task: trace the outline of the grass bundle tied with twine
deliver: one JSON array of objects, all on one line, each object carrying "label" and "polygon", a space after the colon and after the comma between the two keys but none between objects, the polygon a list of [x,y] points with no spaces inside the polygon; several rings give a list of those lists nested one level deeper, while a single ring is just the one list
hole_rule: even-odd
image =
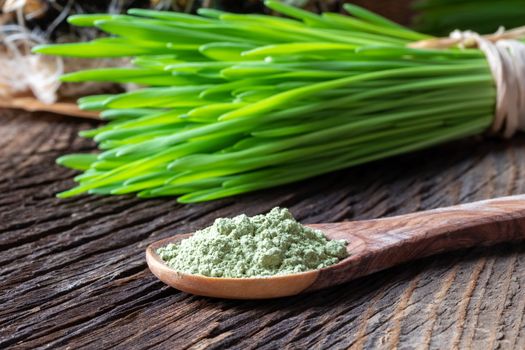
[{"label": "grass bundle tied with twine", "polygon": [[90,96],[79,100],[80,108],[100,111],[107,124],[96,129],[81,132],[81,136],[93,138],[99,144],[100,154],[73,154],[59,158],[58,164],[85,171],[76,178],[78,186],[58,195],[65,198],[83,193],[106,194],[137,193],[139,197],[178,196],[181,203],[206,201],[293,182],[336,170],[482,133],[492,125],[497,91],[486,58],[479,49],[411,49],[408,44],[429,38],[356,6],[344,5],[350,16],[332,13],[317,15],[272,0],[265,5],[287,17],[227,13],[204,8],[197,15],[134,9],[127,15],[76,15],[68,20],[75,25],[97,27],[113,36],[84,43],[42,46],[35,49],[38,53],[91,58],[134,56],[134,67],[81,71],[63,76],[64,82],[107,81],[145,85],[136,91],[114,95]]}]

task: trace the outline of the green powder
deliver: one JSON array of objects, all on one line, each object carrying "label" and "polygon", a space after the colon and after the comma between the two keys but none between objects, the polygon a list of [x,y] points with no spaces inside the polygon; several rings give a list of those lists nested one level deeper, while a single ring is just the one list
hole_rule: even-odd
[{"label": "green powder", "polygon": [[157,250],[160,257],[172,268],[180,272],[215,277],[231,277],[235,278],[278,275],[296,273],[326,267],[335,263],[348,256],[346,249],[346,240],[328,240],[321,231],[306,227],[297,222],[287,209],[274,208],[268,214],[249,217],[243,214],[231,219],[225,218],[216,219],[213,225],[197,232],[189,238],[183,240],[178,244],[170,244]]}]

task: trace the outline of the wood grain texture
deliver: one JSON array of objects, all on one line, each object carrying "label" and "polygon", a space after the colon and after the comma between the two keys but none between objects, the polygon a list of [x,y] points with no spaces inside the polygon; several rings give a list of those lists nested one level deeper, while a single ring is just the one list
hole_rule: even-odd
[{"label": "wood grain texture", "polygon": [[335,265],[320,270],[317,278],[306,291],[308,292],[334,286],[361,277],[390,268],[402,263],[413,263],[419,259],[441,253],[479,246],[490,246],[505,242],[523,244],[525,239],[525,195],[515,195],[423,211],[379,219],[332,223],[316,224],[311,226],[324,232],[331,239],[344,239],[349,242],[347,249],[350,256]]},{"label": "wood grain texture", "polygon": [[174,234],[193,231],[209,224],[218,216],[232,216],[243,211],[250,215],[264,212],[277,205],[289,207],[300,222],[311,223],[378,218],[512,194],[525,193],[525,137],[518,137],[510,141],[489,140],[482,143],[470,140],[330,174],[296,184],[271,190],[199,205],[180,205],[171,199],[141,200],[131,197],[97,197],[85,196],[63,200],[54,199],[54,193],[70,186],[74,172],[56,166],[53,159],[62,153],[93,150],[93,144],[76,136],[78,130],[88,128],[90,123],[49,117],[44,114],[32,115],[0,111],[0,263],[0,348],[44,348],[191,349],[254,348],[449,349],[525,349],[525,248],[523,244],[504,244],[489,248],[476,248],[445,254],[396,267],[346,284],[307,295],[267,301],[230,301],[191,296],[166,287],[147,270],[143,253],[149,243]]},{"label": "wood grain texture", "polygon": [[100,120],[98,112],[81,110],[74,101],[60,101],[50,104],[43,103],[34,97],[28,96],[22,96],[18,97],[14,97],[0,100],[0,108],[21,110],[29,112],[49,112],[71,117],[91,119]]},{"label": "wood grain texture", "polygon": [[309,226],[320,230],[331,240],[346,240],[348,256],[337,263],[321,269],[283,275],[242,278],[211,277],[186,273],[170,268],[157,253],[159,248],[178,243],[191,237],[192,233],[180,234],[154,242],[146,248],[146,261],[151,272],[167,285],[191,294],[219,298],[252,300],[294,296],[336,286],[398,265],[441,253],[479,246],[491,246],[500,243],[523,243],[525,239],[525,195],[515,195],[424,211],[378,219],[314,224]]}]

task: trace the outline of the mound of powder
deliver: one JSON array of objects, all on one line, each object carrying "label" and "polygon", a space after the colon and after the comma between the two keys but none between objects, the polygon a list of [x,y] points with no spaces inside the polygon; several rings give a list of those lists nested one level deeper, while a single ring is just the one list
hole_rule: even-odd
[{"label": "mound of powder", "polygon": [[197,232],[192,236],[176,244],[169,244],[165,247],[159,248],[157,252],[167,265],[180,272],[215,277],[230,277],[235,278],[267,276],[296,273],[314,269],[323,268],[336,263],[347,256],[346,246],[347,242],[343,240],[328,240],[321,231],[306,227],[297,222],[288,210],[283,208],[274,208],[268,214],[249,217],[243,214],[230,219],[226,218],[216,219],[213,225]]}]

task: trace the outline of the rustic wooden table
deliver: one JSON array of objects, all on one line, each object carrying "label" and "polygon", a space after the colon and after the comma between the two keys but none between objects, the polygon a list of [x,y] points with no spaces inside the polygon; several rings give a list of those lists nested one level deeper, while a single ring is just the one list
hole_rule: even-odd
[{"label": "rustic wooden table", "polygon": [[508,142],[467,140],[422,152],[330,174],[289,186],[229,199],[196,205],[180,205],[173,199],[141,200],[131,197],[105,197],[83,196],[66,200],[56,199],[53,194],[72,185],[73,172],[54,165],[54,159],[63,153],[93,150],[93,144],[76,136],[78,131],[91,127],[90,123],[43,114],[16,113],[3,110],[0,116],[0,348],[160,348],[227,348],[340,348],[525,349],[525,246],[517,244],[466,250],[417,261],[315,294],[268,301],[227,301],[192,296],[164,286],[147,269],[144,257],[145,246],[154,240],[204,227],[220,216],[231,216],[242,212],[257,214],[278,205],[288,207],[304,223],[326,222],[381,217],[511,194],[525,193],[525,137],[518,137]]}]

